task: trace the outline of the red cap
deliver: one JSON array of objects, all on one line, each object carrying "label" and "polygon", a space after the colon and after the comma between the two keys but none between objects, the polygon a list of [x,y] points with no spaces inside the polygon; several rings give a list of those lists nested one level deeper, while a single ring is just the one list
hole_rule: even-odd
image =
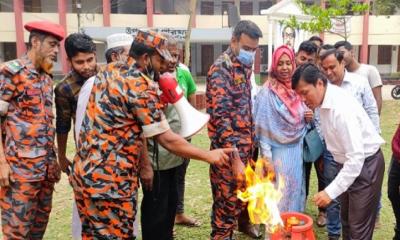
[{"label": "red cap", "polygon": [[65,32],[63,27],[59,24],[47,21],[33,21],[25,24],[24,27],[26,30],[30,32],[34,30],[46,33],[51,35],[58,39],[59,41],[63,40],[65,36]]}]

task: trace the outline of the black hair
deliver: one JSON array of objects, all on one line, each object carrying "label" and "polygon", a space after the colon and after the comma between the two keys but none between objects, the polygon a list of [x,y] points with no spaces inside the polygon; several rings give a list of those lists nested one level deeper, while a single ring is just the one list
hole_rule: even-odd
[{"label": "black hair", "polygon": [[335,43],[334,47],[337,49],[343,46],[343,47],[349,51],[353,49],[353,47],[351,43],[347,41],[339,41]]},{"label": "black hair", "polygon": [[65,43],[64,44],[66,53],[68,58],[70,59],[80,53],[95,53],[96,51],[96,46],[91,37],[83,33],[72,33],[65,39]]},{"label": "black hair", "polygon": [[36,37],[41,41],[39,42],[43,42],[46,37],[50,35],[49,33],[48,35],[48,33],[36,30],[32,30],[30,33],[29,38],[27,45],[27,49],[30,50],[32,47],[32,40],[35,36]]},{"label": "black hair", "polygon": [[125,50],[126,49],[122,46],[117,47],[111,48],[107,50],[106,49],[105,56],[107,63],[111,63],[112,61],[112,54],[122,54]]},{"label": "black hair", "polygon": [[313,54],[317,54],[318,50],[318,46],[314,43],[313,42],[308,40],[309,41],[304,41],[301,43],[297,52],[303,51],[307,53],[309,55]]},{"label": "black hair", "polygon": [[134,41],[133,41],[131,45],[131,47],[129,51],[129,56],[130,56],[136,59],[145,54],[146,53],[150,55],[152,55],[156,52],[154,48],[149,47],[146,45],[142,43],[138,43]]},{"label": "black hair", "polygon": [[247,20],[242,20],[238,22],[234,29],[233,33],[233,37],[237,38],[235,39],[240,39],[241,35],[244,34],[248,35],[250,38],[254,39],[258,39],[262,37],[263,35],[260,29],[254,22]]},{"label": "black hair", "polygon": [[334,49],[335,47],[333,45],[329,44],[325,44],[321,46],[321,49],[325,50]]},{"label": "black hair", "polygon": [[342,53],[338,51],[334,48],[327,50],[321,54],[320,55],[320,60],[321,62],[329,56],[332,55],[334,55],[336,59],[337,59],[339,63],[341,63],[344,57],[343,53]]},{"label": "black hair", "polygon": [[326,86],[328,82],[327,78],[323,73],[315,64],[311,63],[307,63],[298,67],[295,71],[292,77],[292,89],[296,89],[299,83],[300,79],[303,79],[306,83],[313,84],[315,87],[319,78],[322,81],[325,87]]},{"label": "black hair", "polygon": [[318,36],[315,35],[311,37],[310,36],[309,41],[319,41],[322,46],[323,44],[323,40]]}]

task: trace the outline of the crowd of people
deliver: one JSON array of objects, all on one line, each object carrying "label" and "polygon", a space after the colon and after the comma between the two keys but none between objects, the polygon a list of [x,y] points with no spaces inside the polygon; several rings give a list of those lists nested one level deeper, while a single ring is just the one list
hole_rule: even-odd
[{"label": "crowd of people", "polygon": [[[245,204],[238,199],[237,191],[241,184],[244,166],[260,159],[267,162],[276,175],[276,183],[285,182],[279,207],[280,212],[304,212],[307,197],[312,198],[319,211],[316,222],[319,227],[326,227],[329,239],[372,239],[374,228],[379,225],[379,214],[381,207],[381,190],[385,166],[381,145],[385,142],[380,135],[380,115],[382,104],[382,81],[376,67],[358,62],[352,44],[344,40],[329,46],[317,35],[301,43],[297,51],[288,45],[276,46],[271,60],[272,64],[264,84],[259,87],[252,83],[254,58],[263,33],[255,23],[244,19],[234,27],[229,47],[210,66],[206,82],[206,112],[211,116],[207,126],[211,150],[206,151],[190,144],[190,139],[185,139],[178,135],[181,123],[177,110],[162,97],[158,82],[167,74],[174,76],[185,97],[191,105],[196,106],[196,86],[188,67],[180,62],[182,47],[172,35],[139,30],[135,37],[123,33],[107,36],[106,65],[97,64],[96,47],[92,38],[83,33],[73,33],[67,36],[60,25],[45,21],[27,23],[24,28],[30,32],[27,51],[24,56],[0,65],[0,113],[1,117],[0,166],[0,201],[3,239],[42,239],[49,219],[55,182],[60,180],[61,172],[66,173],[74,194],[72,230],[73,239],[134,239],[139,236],[137,225],[141,224],[141,237],[145,240],[174,239],[174,224],[196,227],[203,224],[184,213],[185,174],[190,159],[197,159],[210,164],[210,179],[213,201],[211,209],[211,239],[233,239],[236,229],[254,238],[262,236],[259,226],[251,223]],[[389,174],[388,193],[397,220],[393,239],[400,240],[400,127],[392,140],[393,155]],[[60,47],[64,47],[71,70],[54,88],[56,114],[54,127],[52,68]],[[315,159],[305,159],[305,140],[313,131],[318,133],[313,140],[321,143],[321,149],[311,148],[310,152],[319,152]],[[318,181],[318,194],[308,196],[312,164],[315,169]],[[67,141],[72,126],[75,145],[74,159],[67,159]],[[137,215],[138,192],[139,184],[143,192],[140,219]],[[65,37],[64,46],[59,45]]]}]

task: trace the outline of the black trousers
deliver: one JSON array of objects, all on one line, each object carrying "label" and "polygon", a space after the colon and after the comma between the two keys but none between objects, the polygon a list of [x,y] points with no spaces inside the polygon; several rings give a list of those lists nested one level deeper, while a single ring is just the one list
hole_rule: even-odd
[{"label": "black trousers", "polygon": [[394,156],[392,158],[388,176],[388,196],[391,202],[393,210],[396,220],[396,226],[395,224],[396,229],[395,236],[393,239],[398,240],[400,240],[400,159],[395,159]]},{"label": "black trousers", "polygon": [[152,191],[147,191],[143,189],[143,199],[141,205],[141,216],[142,238],[144,240],[169,240],[173,239],[172,233],[173,229],[176,211],[178,190],[177,189],[177,176],[176,171],[180,166],[166,170],[154,171],[153,187]]},{"label": "black trousers", "polygon": [[[324,167],[323,164],[323,155],[321,155],[321,156],[318,160],[314,162],[314,166],[316,171],[318,183],[318,192],[319,192],[325,189],[326,185],[326,184],[323,172]],[[310,179],[311,171],[313,163],[304,163],[305,174],[306,180],[306,197],[308,197],[309,191]],[[326,208],[319,208],[319,211],[326,211]]]},{"label": "black trousers", "polygon": [[360,175],[355,180],[351,186],[347,190],[347,191],[340,195],[339,200],[341,207],[341,218],[342,224],[343,240],[370,240],[372,239],[378,207],[382,184],[385,167],[384,158],[380,149],[377,153],[365,159]]},{"label": "black trousers", "polygon": [[178,166],[176,173],[177,173],[177,177],[178,197],[176,214],[183,214],[184,212],[184,203],[185,183],[185,178],[187,169],[190,162],[190,159],[185,159],[185,160],[182,165]]}]

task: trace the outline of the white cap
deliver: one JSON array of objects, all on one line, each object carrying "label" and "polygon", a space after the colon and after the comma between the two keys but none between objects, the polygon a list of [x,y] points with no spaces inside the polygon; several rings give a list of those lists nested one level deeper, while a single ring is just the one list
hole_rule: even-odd
[{"label": "white cap", "polygon": [[106,50],[117,47],[128,46],[129,46],[132,44],[133,40],[133,36],[125,33],[116,33],[118,34],[113,34],[108,36],[107,39],[107,48]]}]

